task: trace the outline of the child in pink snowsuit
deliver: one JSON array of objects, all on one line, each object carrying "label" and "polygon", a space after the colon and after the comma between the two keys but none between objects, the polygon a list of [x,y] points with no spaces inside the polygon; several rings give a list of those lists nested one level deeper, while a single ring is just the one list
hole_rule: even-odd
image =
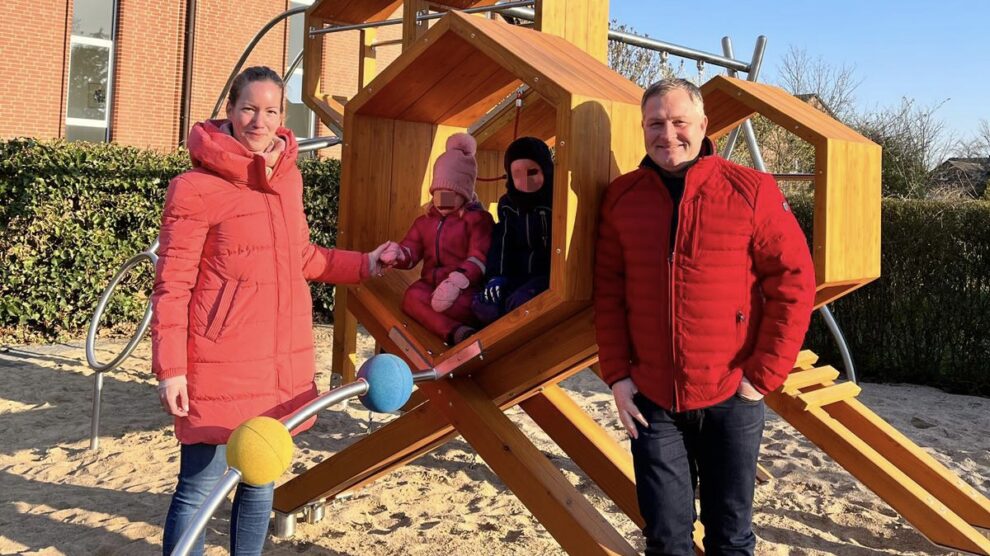
[{"label": "child in pink snowsuit", "polygon": [[468,133],[458,133],[448,138],[445,151],[435,162],[430,192],[433,196],[425,214],[416,219],[400,244],[393,244],[382,253],[380,261],[387,266],[408,269],[423,261],[421,277],[406,290],[402,310],[450,345],[458,343],[476,331],[477,321],[471,310],[472,299],[485,275],[485,262],[490,245],[494,219],[478,202],[474,188],[477,175],[476,142]]}]

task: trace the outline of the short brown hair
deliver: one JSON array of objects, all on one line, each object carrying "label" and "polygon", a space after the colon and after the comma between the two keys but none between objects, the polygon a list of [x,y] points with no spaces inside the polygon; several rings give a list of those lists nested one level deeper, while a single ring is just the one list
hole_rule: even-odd
[{"label": "short brown hair", "polygon": [[231,105],[235,105],[238,98],[241,92],[248,84],[258,81],[270,81],[279,87],[284,95],[284,84],[280,76],[273,70],[266,66],[254,66],[244,69],[234,80],[230,88],[228,100]]},{"label": "short brown hair", "polygon": [[644,91],[641,102],[641,110],[644,109],[647,102],[650,98],[663,96],[674,90],[681,90],[685,91],[703,116],[704,114],[704,102],[702,94],[699,88],[694,84],[684,79],[678,78],[666,78],[652,84]]}]

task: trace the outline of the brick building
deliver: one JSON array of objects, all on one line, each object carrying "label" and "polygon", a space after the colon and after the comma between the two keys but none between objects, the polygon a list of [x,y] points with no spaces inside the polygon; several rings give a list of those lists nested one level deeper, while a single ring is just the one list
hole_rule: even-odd
[{"label": "brick building", "polygon": [[[208,118],[235,63],[253,37],[267,22],[286,10],[310,4],[312,0],[179,0],[172,2],[154,2],[147,0],[6,0],[0,7],[0,140],[18,136],[111,142],[169,151],[181,143],[191,123]],[[324,43],[327,54],[322,77],[332,95],[348,99],[358,90],[359,31],[329,34]],[[303,45],[303,15],[299,13],[269,30],[247,60],[246,65],[268,65],[283,75]],[[303,67],[287,80],[287,123],[301,138],[328,134],[298,97]],[[376,40],[390,45],[374,48],[379,70],[398,55],[401,25],[379,29]]]}]

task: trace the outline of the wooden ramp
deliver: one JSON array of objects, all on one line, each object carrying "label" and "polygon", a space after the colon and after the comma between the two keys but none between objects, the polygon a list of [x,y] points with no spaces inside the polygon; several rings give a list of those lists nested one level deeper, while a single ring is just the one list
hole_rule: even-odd
[{"label": "wooden ramp", "polygon": [[839,373],[830,366],[813,367],[818,357],[810,351],[804,351],[782,389],[766,397],[769,407],[830,456],[840,465],[887,503],[933,543],[946,547],[978,554],[990,554],[990,540],[975,528],[990,529],[990,501],[856,399],[860,389],[852,382],[835,383]]}]

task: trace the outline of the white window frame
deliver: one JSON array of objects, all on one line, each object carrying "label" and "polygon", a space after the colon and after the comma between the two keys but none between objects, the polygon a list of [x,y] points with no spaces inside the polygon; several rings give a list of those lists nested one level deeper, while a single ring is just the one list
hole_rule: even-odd
[{"label": "white window frame", "polygon": [[[115,55],[113,39],[105,39],[73,34],[70,37],[70,54],[68,79],[71,80],[71,64],[72,46],[81,45],[107,48],[108,53],[106,105],[103,119],[66,117],[65,122],[66,126],[97,128],[104,128],[106,132],[103,140],[109,140],[109,127],[111,108]],[[118,0],[112,0],[114,14],[112,21],[116,19],[116,11],[118,7]],[[67,94],[65,110],[67,115],[69,110]]]}]

